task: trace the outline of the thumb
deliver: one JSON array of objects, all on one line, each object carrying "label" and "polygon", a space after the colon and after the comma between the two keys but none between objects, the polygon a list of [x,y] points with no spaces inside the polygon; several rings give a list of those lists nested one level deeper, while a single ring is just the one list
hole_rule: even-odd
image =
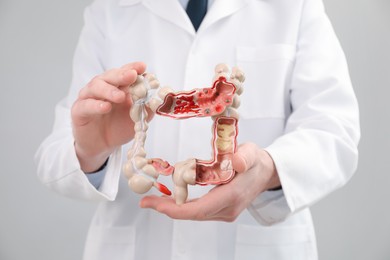
[{"label": "thumb", "polygon": [[258,154],[259,149],[257,145],[253,143],[245,143],[241,145],[240,145],[234,155],[233,154],[232,162],[234,170],[239,173],[242,173],[247,171],[255,165],[259,159],[259,152]]}]

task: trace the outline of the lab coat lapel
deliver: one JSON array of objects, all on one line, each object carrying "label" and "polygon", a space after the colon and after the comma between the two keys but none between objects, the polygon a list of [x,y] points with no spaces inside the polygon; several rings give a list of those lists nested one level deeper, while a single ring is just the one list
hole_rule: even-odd
[{"label": "lab coat lapel", "polygon": [[198,31],[202,31],[208,28],[209,27],[213,24],[220,20],[237,12],[238,11],[248,3],[248,0],[215,0],[210,9],[207,13]]},{"label": "lab coat lapel", "polygon": [[133,5],[140,2],[153,13],[161,18],[170,22],[183,29],[192,35],[195,35],[195,31],[190,20],[187,15],[185,11],[181,5],[178,0],[121,0],[120,5],[125,6]]}]

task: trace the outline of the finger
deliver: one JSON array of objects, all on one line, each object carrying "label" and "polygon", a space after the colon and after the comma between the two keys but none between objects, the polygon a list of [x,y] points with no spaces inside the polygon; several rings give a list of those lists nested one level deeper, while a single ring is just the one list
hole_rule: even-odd
[{"label": "finger", "polygon": [[140,207],[143,208],[149,208],[156,209],[159,203],[168,198],[165,196],[148,195],[143,197],[140,202]]},{"label": "finger", "polygon": [[[192,220],[216,220],[229,221],[231,218],[226,209],[230,208],[236,199],[233,196],[231,192],[228,184],[225,185],[217,186],[200,198],[193,201],[188,202],[183,205],[188,212],[192,211]],[[186,212],[181,213],[185,216]]]},{"label": "finger", "polygon": [[94,99],[82,99],[84,100],[79,100],[75,102],[72,108],[72,114],[73,114],[75,118],[83,118],[90,117],[96,115],[100,115],[105,114],[111,111],[112,106],[110,102],[103,101]]},{"label": "finger", "polygon": [[100,79],[114,86],[119,87],[126,87],[134,83],[137,78],[137,75],[143,74],[144,73],[146,69],[146,65],[144,63],[140,62],[133,62],[135,63],[130,63],[125,65],[120,68],[117,68],[108,70],[104,73],[95,78]]},{"label": "finger", "polygon": [[194,211],[188,208],[188,203],[180,205],[177,205],[174,199],[165,197],[160,197],[153,195],[149,196],[145,196],[140,203],[141,208],[150,208],[155,210],[170,217],[171,218],[176,219],[191,220],[189,219],[196,220],[196,215]]},{"label": "finger", "polygon": [[151,196],[146,196],[141,199],[140,203],[140,207],[143,208],[148,208],[153,209],[174,219],[192,219],[188,214],[184,216],[182,213],[183,211],[182,206],[184,205],[177,205],[172,197],[162,196],[161,197],[154,195],[149,195]]},{"label": "finger", "polygon": [[251,143],[246,143],[239,146],[236,153],[233,156],[232,161],[233,167],[238,173],[242,173],[247,171],[255,165],[259,157],[258,153],[259,149],[255,144]]},{"label": "finger", "polygon": [[126,95],[125,91],[119,89],[103,80],[102,78],[96,77],[85,87],[80,90],[79,94],[79,98],[82,99],[94,99],[107,100],[116,103],[120,103],[124,101],[126,97]]},{"label": "finger", "polygon": [[221,203],[221,199],[219,198],[227,196],[220,192],[210,192],[198,199],[190,201],[184,204],[178,205],[175,202],[173,198],[160,197],[154,196],[146,196],[141,200],[140,205],[143,208],[149,208],[153,209],[170,217],[174,219],[192,220],[196,220],[200,221],[209,220],[215,219],[218,214],[222,209],[226,207],[225,203]]},{"label": "finger", "polygon": [[233,222],[238,216],[239,215],[234,215],[230,212],[229,207],[227,207],[220,210],[220,211],[215,214],[208,217],[207,221],[218,221],[229,222]]},{"label": "finger", "polygon": [[134,83],[137,78],[138,73],[135,69],[131,68],[116,68],[107,71],[100,75],[95,78],[99,79],[104,81],[111,85],[118,87],[124,86],[128,86]]},{"label": "finger", "polygon": [[132,84],[136,81],[138,75],[145,73],[146,67],[145,63],[139,62],[133,62],[135,63],[130,63],[125,65],[120,68],[120,71],[124,71],[123,72],[121,76],[123,81],[117,82],[117,84],[114,83],[116,82],[111,82],[115,85],[119,86],[124,86],[126,87]]},{"label": "finger", "polygon": [[118,103],[123,101],[126,97],[127,92],[128,92],[127,88],[130,84],[134,83],[137,78],[137,75],[145,72],[146,66],[143,62],[136,62],[127,64],[118,69],[113,69],[109,70],[102,74],[93,78],[87,86],[80,91],[79,97],[84,99],[91,98],[103,99],[108,100],[112,102]]},{"label": "finger", "polygon": [[146,64],[142,62],[132,62],[134,63],[129,63],[122,66],[121,68],[124,69],[132,69],[136,71],[138,75],[140,75],[144,73],[145,73],[146,69]]}]

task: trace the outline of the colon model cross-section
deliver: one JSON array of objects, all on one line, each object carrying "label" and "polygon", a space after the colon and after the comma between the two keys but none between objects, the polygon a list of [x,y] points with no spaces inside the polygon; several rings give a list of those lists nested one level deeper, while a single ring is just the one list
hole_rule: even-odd
[{"label": "colon model cross-section", "polygon": [[[124,172],[129,180],[129,186],[133,191],[141,194],[150,190],[153,186],[165,194],[171,195],[171,191],[165,186],[157,181],[158,175],[172,175],[174,184],[174,197],[177,204],[184,204],[188,196],[187,186],[196,184],[203,185],[215,185],[227,183],[234,177],[235,173],[232,164],[232,158],[236,148],[238,114],[236,110],[239,105],[239,96],[242,92],[242,84],[244,80],[244,75],[242,71],[235,67],[230,71],[229,67],[223,63],[216,66],[213,84],[210,88],[201,88],[188,91],[174,92],[168,87],[161,88],[155,76],[151,74],[146,74],[139,76],[136,82],[128,88],[132,97],[133,105],[130,110],[130,116],[134,123],[135,134],[132,146],[129,150],[127,156],[128,160],[124,167]],[[191,159],[171,165],[163,159],[157,158],[147,159],[144,147],[148,127],[147,118],[147,108],[159,115],[179,119],[184,119],[194,117],[211,117],[213,121],[213,138],[212,142],[213,158],[209,160]]]}]

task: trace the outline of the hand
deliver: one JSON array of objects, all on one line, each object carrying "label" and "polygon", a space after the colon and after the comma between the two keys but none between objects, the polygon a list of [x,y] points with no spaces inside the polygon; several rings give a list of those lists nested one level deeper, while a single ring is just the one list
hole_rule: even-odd
[{"label": "hand", "polygon": [[78,98],[73,105],[71,112],[76,153],[80,162],[81,168],[84,172],[92,172],[96,170],[101,166],[116,147],[130,141],[134,135],[134,125],[129,116],[129,110],[132,104],[128,89],[129,85],[135,82],[137,75],[144,73],[146,65],[140,62],[134,62],[117,69],[111,69],[100,75],[93,78],[85,87],[80,90]]},{"label": "hand", "polygon": [[165,196],[161,197],[155,196],[146,196],[141,200],[140,205],[143,208],[151,208],[172,218],[176,219],[199,220],[214,220],[230,222],[234,221],[247,206],[263,191],[273,188],[278,187],[280,183],[273,161],[269,154],[252,143],[248,143],[240,146],[234,155],[233,160],[233,166],[237,173],[233,180],[226,184],[217,186],[200,198],[193,200],[181,205],[177,205],[172,197]]}]

